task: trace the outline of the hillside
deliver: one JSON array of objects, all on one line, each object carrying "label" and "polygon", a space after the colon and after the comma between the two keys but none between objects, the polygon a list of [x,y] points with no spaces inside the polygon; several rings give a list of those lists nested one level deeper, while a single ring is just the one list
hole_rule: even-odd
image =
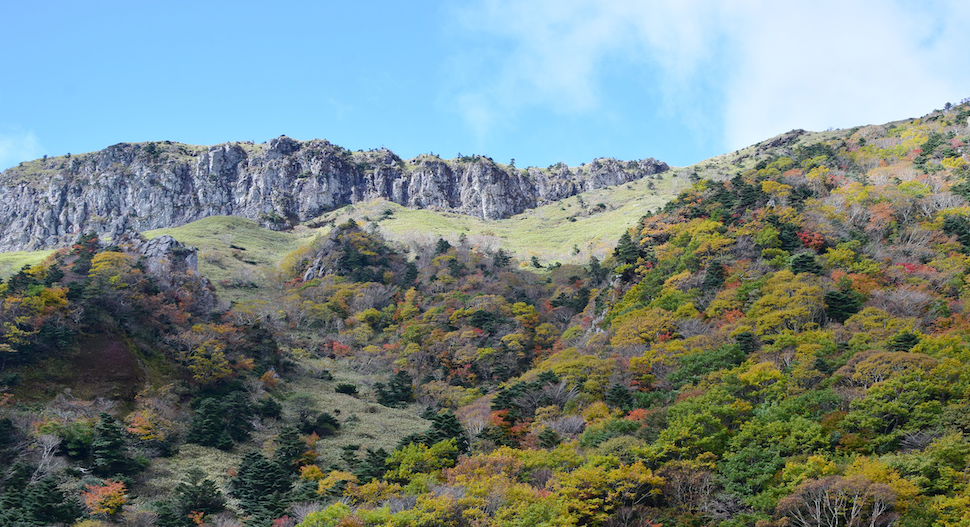
[{"label": "hillside", "polygon": [[457,212],[485,219],[502,218],[593,189],[625,183],[669,170],[666,164],[652,159],[624,162],[602,158],[573,169],[560,163],[546,168],[517,169],[481,156],[463,156],[449,161],[428,154],[405,161],[386,149],[354,153],[323,140],[301,142],[282,136],[265,144],[231,143],[207,147],[165,142],[114,145],[98,152],[25,162],[0,174],[0,251],[15,251],[53,248],[72,242],[81,233],[93,233],[107,239],[122,232],[174,227],[212,216],[246,217],[274,230],[283,230],[345,205],[381,198],[409,207]]},{"label": "hillside", "polygon": [[[673,173],[575,197],[508,219],[487,222],[408,209],[375,199],[327,213],[290,232],[265,231],[246,219],[213,218],[168,231],[200,251],[166,242],[168,257],[144,260],[146,242],[133,238],[102,243],[92,235],[0,285],[3,358],[0,405],[1,525],[151,525],[344,526],[535,526],[956,526],[966,523],[970,477],[970,329],[965,312],[970,270],[970,171],[967,167],[970,107],[964,104],[912,120],[819,133],[795,131]],[[581,249],[572,261],[542,252],[566,244]],[[229,283],[217,289],[200,276],[218,269]],[[655,191],[682,190],[663,207],[651,200]],[[636,213],[611,244],[605,232]],[[253,287],[232,277],[249,269]],[[212,292],[236,292],[231,305]],[[548,224],[562,233],[531,235]]]}]

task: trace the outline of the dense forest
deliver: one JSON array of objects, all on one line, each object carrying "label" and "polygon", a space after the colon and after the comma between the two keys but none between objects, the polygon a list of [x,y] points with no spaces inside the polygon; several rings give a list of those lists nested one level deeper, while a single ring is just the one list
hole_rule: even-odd
[{"label": "dense forest", "polygon": [[966,160],[970,108],[965,103],[912,120],[758,145],[755,165],[721,165],[721,178],[698,178],[690,189],[621,234],[611,256],[581,265],[515,261],[509,254],[457,239],[411,249],[389,242],[372,226],[345,222],[266,271],[260,293],[225,306],[208,281],[190,268],[171,264],[159,273],[121,239],[106,243],[90,235],[0,284],[0,526],[42,526],[539,526],[970,526],[970,322],[964,308],[970,292],[970,175]]}]

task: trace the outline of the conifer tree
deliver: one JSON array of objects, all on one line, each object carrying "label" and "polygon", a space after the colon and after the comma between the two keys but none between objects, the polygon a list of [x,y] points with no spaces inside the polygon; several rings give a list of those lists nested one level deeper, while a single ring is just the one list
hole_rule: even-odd
[{"label": "conifer tree", "polygon": [[295,471],[302,456],[306,449],[306,444],[301,438],[296,428],[291,426],[286,426],[281,429],[276,441],[277,448],[274,454],[274,460],[280,467],[289,472]]},{"label": "conifer tree", "polygon": [[633,241],[629,232],[624,232],[619,240],[614,252],[614,257],[619,264],[635,264],[639,256],[639,248]]},{"label": "conifer tree", "polygon": [[365,484],[382,477],[386,471],[386,460],[389,454],[382,448],[375,450],[368,448],[364,457],[358,464],[354,472],[361,484]]},{"label": "conifer tree", "polygon": [[206,398],[201,402],[196,410],[187,435],[187,441],[196,444],[218,448],[222,450],[228,450],[232,448],[233,442],[226,428],[221,404],[213,398]]},{"label": "conifer tree", "polygon": [[205,478],[205,474],[200,468],[193,468],[188,471],[186,480],[178,484],[175,489],[175,507],[184,518],[191,512],[201,512],[205,514],[217,514],[225,509],[225,498],[213,480]]},{"label": "conifer tree", "polygon": [[91,446],[92,459],[95,473],[104,476],[126,473],[133,468],[133,461],[125,453],[126,442],[125,437],[126,433],[119,422],[107,413],[103,412],[99,414],[99,422],[95,429],[95,436]]},{"label": "conifer tree", "polygon": [[83,512],[80,503],[75,499],[67,496],[59,489],[57,480],[52,477],[47,477],[30,486],[25,493],[21,508],[24,518],[36,525],[69,524],[81,516]]},{"label": "conifer tree", "polygon": [[286,496],[290,488],[290,479],[282,468],[276,463],[267,459],[261,452],[253,450],[247,453],[241,461],[236,476],[232,481],[232,494],[240,500],[240,505],[247,514],[257,518],[273,519],[279,517],[286,511]]}]

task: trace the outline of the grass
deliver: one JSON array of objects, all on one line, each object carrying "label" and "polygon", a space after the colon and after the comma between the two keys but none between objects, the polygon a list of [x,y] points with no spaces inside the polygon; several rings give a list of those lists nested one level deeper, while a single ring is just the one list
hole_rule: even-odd
[{"label": "grass", "polygon": [[17,273],[26,265],[35,265],[41,262],[55,251],[51,248],[50,250],[34,251],[30,252],[24,251],[0,253],[0,278],[7,278]]},{"label": "grass", "polygon": [[[675,176],[669,173],[656,180],[647,178],[618,186],[603,188],[539,207],[505,219],[492,221],[459,214],[426,210],[414,210],[383,200],[378,200],[347,206],[320,217],[315,221],[332,221],[339,224],[351,219],[363,225],[375,222],[388,239],[404,243],[433,243],[440,237],[456,242],[463,233],[472,244],[492,249],[502,248],[524,262],[536,255],[542,262],[585,263],[592,256],[603,257],[612,249],[623,231],[633,225],[647,212],[656,210],[690,184],[685,176]],[[386,211],[391,211],[391,216],[385,217]]]},{"label": "grass", "polygon": [[253,296],[247,289],[260,287],[262,283],[262,273],[268,269],[273,269],[283,256],[312,241],[317,234],[312,230],[301,228],[286,232],[278,232],[260,227],[256,222],[243,218],[219,216],[207,218],[178,227],[153,230],[142,233],[148,238],[169,235],[186,245],[198,248],[199,272],[214,282],[221,298],[228,301],[236,301]]},{"label": "grass", "polygon": [[[390,453],[405,435],[426,431],[431,424],[418,416],[420,408],[389,408],[372,401],[373,398],[366,387],[378,381],[386,381],[387,374],[371,375],[361,374],[345,361],[335,361],[327,359],[304,359],[331,372],[335,378],[326,381],[309,376],[302,376],[286,384],[285,388],[292,394],[309,395],[317,411],[328,412],[336,416],[341,425],[336,435],[322,438],[318,444],[319,464],[324,467],[343,464],[340,460],[341,447],[347,445],[364,445],[372,449],[383,448]],[[334,392],[334,387],[341,383],[356,384],[361,393],[357,397]]]}]

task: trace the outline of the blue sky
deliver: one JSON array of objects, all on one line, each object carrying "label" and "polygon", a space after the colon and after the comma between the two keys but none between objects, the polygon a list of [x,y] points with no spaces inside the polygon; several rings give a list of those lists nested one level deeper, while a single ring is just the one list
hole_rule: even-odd
[{"label": "blue sky", "polygon": [[680,167],[795,129],[822,130],[915,117],[970,96],[970,3],[960,0],[912,0],[781,2],[774,0],[695,1],[524,0],[301,2],[128,2],[5,2],[0,53],[0,169],[42,156],[94,151],[119,142],[167,140],[198,144],[248,140],[262,142],[283,134],[299,139],[323,138],[350,149],[389,148],[406,158],[431,151],[444,157],[476,153],[519,166],[585,163],[598,156],[631,159],[654,157]]}]

